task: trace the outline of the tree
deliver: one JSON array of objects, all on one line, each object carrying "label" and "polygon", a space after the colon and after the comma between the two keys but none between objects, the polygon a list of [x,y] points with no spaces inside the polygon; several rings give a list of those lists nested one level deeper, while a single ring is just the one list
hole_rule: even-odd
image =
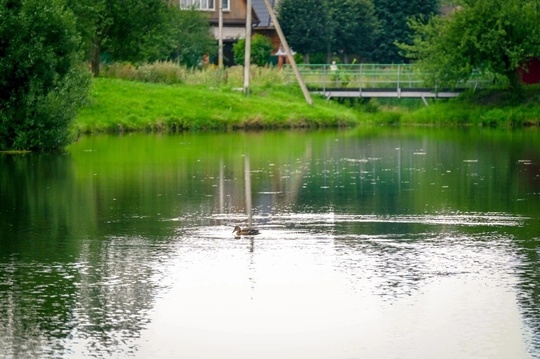
[{"label": "tree", "polygon": [[174,45],[171,57],[183,64],[189,67],[193,67],[198,65],[205,54],[215,54],[217,50],[217,46],[216,41],[209,30],[209,23],[208,18],[205,13],[193,9],[185,10],[181,10],[177,7],[172,8],[173,23],[175,24],[172,39]]},{"label": "tree", "polygon": [[446,18],[434,17],[426,24],[412,21],[411,26],[415,33],[412,45],[400,44],[410,58],[417,60],[420,66],[431,74],[431,80],[442,85],[454,85],[459,81],[468,79],[474,71],[488,72],[506,77],[511,87],[519,93],[520,87],[517,69],[529,59],[540,55],[540,6],[536,0],[465,0],[459,8]]},{"label": "tree", "polygon": [[133,63],[159,60],[169,55],[174,45],[172,37],[176,25],[174,21],[178,19],[171,12],[176,9],[170,8],[165,0],[108,0],[110,12],[113,21],[108,30],[108,35],[105,49],[112,60],[129,61]]},{"label": "tree", "polygon": [[0,0],[0,149],[21,149],[47,151],[60,150],[70,142],[69,126],[76,114],[77,109],[82,105],[86,98],[90,80],[88,73],[82,68],[79,53],[79,40],[72,12],[67,9],[63,0]]},{"label": "tree", "polygon": [[343,61],[347,64],[349,55],[361,55],[367,58],[373,50],[374,42],[380,31],[380,25],[376,16],[372,0],[327,0],[329,16],[331,24],[332,34],[329,52],[343,55]]},{"label": "tree", "polygon": [[107,41],[109,29],[113,22],[113,19],[109,12],[109,4],[107,0],[67,0],[69,6],[75,14],[77,27],[82,39],[81,45],[91,66],[92,73],[97,77],[99,74],[99,68],[103,43]]},{"label": "tree", "polygon": [[82,36],[85,49],[95,76],[99,75],[99,66],[102,54],[106,53],[109,59],[120,61],[141,62],[161,59],[169,56],[175,47],[173,38],[176,34],[174,30],[177,26],[174,22],[177,18],[171,14],[172,9],[165,0],[68,0],[70,7],[76,15],[78,28]]},{"label": "tree", "polygon": [[439,0],[411,0],[407,1],[385,0],[373,0],[375,8],[376,14],[381,24],[382,30],[377,40],[377,46],[372,55],[375,60],[382,63],[401,63],[406,59],[400,55],[396,42],[405,44],[410,43],[410,38],[413,32],[408,25],[410,18],[427,19],[437,12],[439,4]]},{"label": "tree", "polygon": [[329,20],[327,8],[325,0],[280,0],[278,4],[278,19],[288,43],[296,51],[303,54],[305,63],[309,63],[309,55],[312,53],[328,51],[328,46],[332,37],[332,29],[329,28]]},{"label": "tree", "polygon": [[[251,46],[251,61],[258,66],[263,66],[267,64],[273,48],[272,42],[269,38],[264,36],[260,34],[256,34],[252,37]],[[245,60],[245,39],[240,39],[233,45],[234,59],[235,63],[240,64],[244,64]]]}]

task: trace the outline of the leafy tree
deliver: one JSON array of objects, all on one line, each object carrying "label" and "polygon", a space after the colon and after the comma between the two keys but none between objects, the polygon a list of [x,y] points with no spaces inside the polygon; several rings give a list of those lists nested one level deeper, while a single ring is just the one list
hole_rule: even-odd
[{"label": "leafy tree", "polygon": [[174,40],[177,16],[172,13],[172,8],[163,0],[68,0],[70,7],[76,15],[78,28],[81,34],[95,76],[99,75],[99,65],[102,54],[106,53],[110,60],[137,62],[151,61],[166,58],[175,48]]},{"label": "leafy tree", "polygon": [[108,32],[114,21],[109,6],[111,1],[105,0],[67,0],[69,6],[75,14],[77,27],[82,37],[82,46],[91,65],[91,70],[95,76],[99,76],[99,67],[104,44],[108,41],[109,36]]},{"label": "leafy tree", "polygon": [[411,18],[427,19],[437,12],[439,4],[438,0],[410,0],[406,1],[386,0],[373,0],[375,8],[376,14],[381,24],[382,30],[377,40],[377,46],[372,55],[375,60],[382,63],[400,63],[404,61],[404,57],[400,55],[399,49],[396,45],[396,42],[403,43],[410,43],[410,38],[413,32],[407,24]]},{"label": "leafy tree", "polygon": [[328,51],[328,46],[332,37],[332,29],[328,27],[330,26],[329,16],[325,0],[280,0],[278,4],[278,20],[290,46],[296,51],[304,54],[304,62],[309,64],[309,55],[312,53]]},{"label": "leafy tree", "polygon": [[[264,36],[260,34],[256,34],[252,37],[251,46],[251,62],[259,66],[263,66],[267,64],[273,48],[272,42],[269,38]],[[245,39],[240,39],[233,45],[234,59],[235,63],[240,64],[244,64],[245,60]]]},{"label": "leafy tree", "polygon": [[99,64],[104,53],[110,61],[128,61],[136,63],[173,58],[188,66],[196,66],[204,54],[215,52],[216,46],[215,41],[209,31],[209,24],[206,15],[193,9],[189,10],[180,10],[177,2],[161,0],[68,0],[71,7],[77,16],[77,23],[84,42],[84,47],[91,64],[94,75],[99,75]]},{"label": "leafy tree", "polygon": [[112,59],[133,62],[157,61],[168,55],[172,45],[171,37],[173,29],[178,25],[174,23],[176,17],[171,14],[172,9],[164,0],[108,0],[113,21],[109,28],[107,45],[106,50]]},{"label": "leafy tree", "polygon": [[60,150],[70,142],[69,126],[86,97],[90,79],[87,72],[81,66],[81,60],[79,56],[79,40],[72,12],[67,9],[63,0],[0,0],[0,149],[22,149],[48,151]]},{"label": "leafy tree", "polygon": [[204,13],[195,9],[185,10],[181,10],[177,7],[172,8],[173,23],[175,24],[172,39],[174,47],[171,57],[183,64],[189,67],[193,67],[198,65],[205,54],[215,54],[217,50],[217,45],[215,40],[209,30],[209,25],[208,16]]},{"label": "leafy tree", "polygon": [[540,6],[536,0],[464,0],[461,7],[446,18],[434,17],[426,24],[412,21],[411,26],[416,31],[412,45],[400,44],[409,57],[418,61],[419,65],[431,74],[431,81],[444,85],[455,85],[458,81],[468,79],[474,71],[489,72],[507,77],[512,88],[519,92],[520,87],[517,69],[529,59],[540,54]]},{"label": "leafy tree", "polygon": [[332,32],[332,36],[330,46],[330,52],[343,55],[344,63],[348,63],[348,55],[361,55],[366,58],[373,50],[374,42],[380,31],[380,26],[375,14],[375,10],[372,0],[327,0],[328,9]]}]

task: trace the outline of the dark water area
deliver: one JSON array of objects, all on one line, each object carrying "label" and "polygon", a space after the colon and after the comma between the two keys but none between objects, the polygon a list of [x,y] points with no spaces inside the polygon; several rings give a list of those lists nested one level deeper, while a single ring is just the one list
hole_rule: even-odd
[{"label": "dark water area", "polygon": [[[410,128],[364,128],[344,131],[102,136],[83,137],[62,154],[0,154],[0,358],[464,358],[540,358],[540,131],[505,131]],[[234,237],[233,226],[247,227],[251,222],[261,235]]]}]

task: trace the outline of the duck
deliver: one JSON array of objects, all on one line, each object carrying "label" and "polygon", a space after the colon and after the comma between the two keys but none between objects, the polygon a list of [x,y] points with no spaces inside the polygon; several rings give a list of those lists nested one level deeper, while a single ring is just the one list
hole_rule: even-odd
[{"label": "duck", "polygon": [[243,229],[239,226],[235,226],[233,232],[237,236],[242,236],[240,235],[247,236],[256,235],[260,234],[259,230],[252,228],[245,228]]}]

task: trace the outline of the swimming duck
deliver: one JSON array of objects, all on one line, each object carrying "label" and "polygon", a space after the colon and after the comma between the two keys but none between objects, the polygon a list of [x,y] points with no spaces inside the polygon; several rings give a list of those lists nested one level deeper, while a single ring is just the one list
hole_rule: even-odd
[{"label": "swimming duck", "polygon": [[252,228],[246,228],[242,229],[241,227],[237,226],[235,226],[233,232],[237,236],[241,236],[241,235],[245,236],[256,235],[260,233],[259,230]]}]

